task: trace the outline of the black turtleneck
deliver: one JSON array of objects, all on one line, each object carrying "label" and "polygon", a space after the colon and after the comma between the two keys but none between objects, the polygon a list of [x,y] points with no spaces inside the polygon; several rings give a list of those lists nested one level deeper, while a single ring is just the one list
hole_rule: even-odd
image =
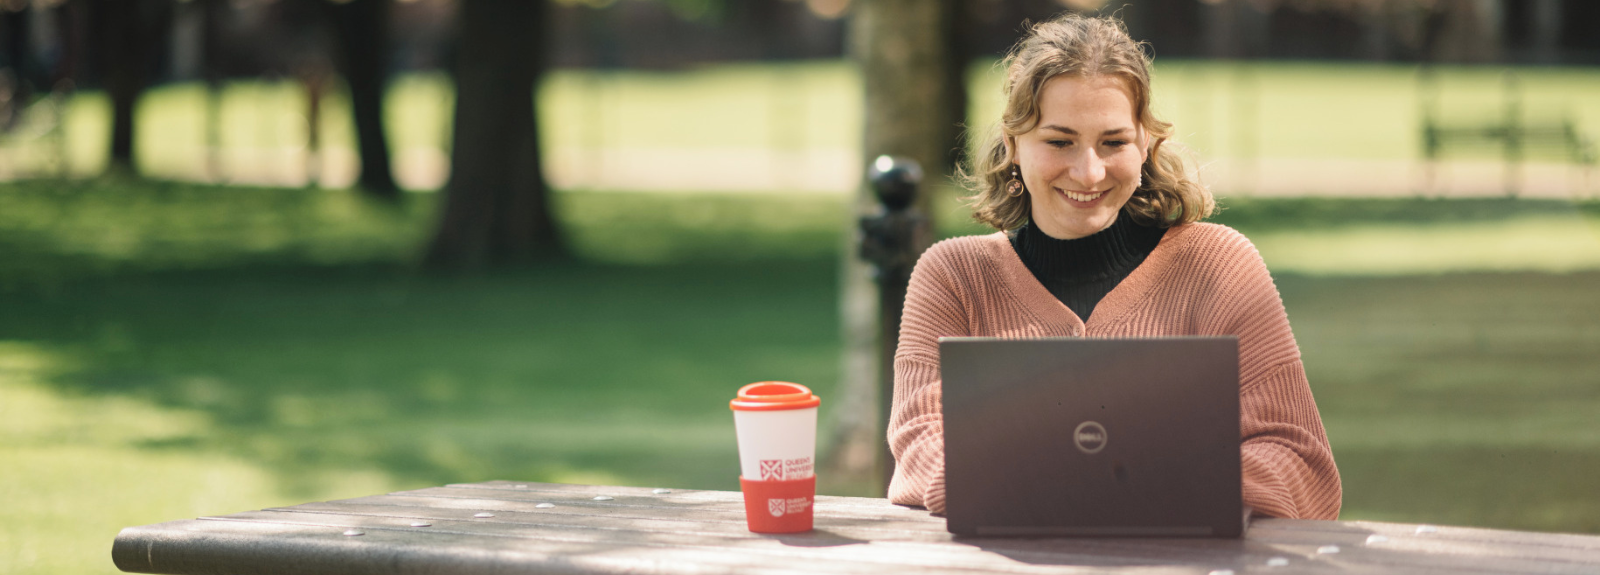
[{"label": "black turtleneck", "polygon": [[1086,237],[1070,240],[1060,240],[1047,235],[1030,222],[1010,235],[1011,244],[1021,260],[1039,282],[1082,319],[1086,321],[1099,301],[1141,264],[1154,249],[1165,233],[1166,228],[1148,227],[1137,224],[1125,213],[1119,213],[1116,221],[1106,229]]}]

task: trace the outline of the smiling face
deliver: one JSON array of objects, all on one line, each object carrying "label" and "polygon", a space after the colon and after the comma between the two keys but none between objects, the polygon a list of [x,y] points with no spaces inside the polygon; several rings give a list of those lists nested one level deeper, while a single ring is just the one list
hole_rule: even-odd
[{"label": "smiling face", "polygon": [[1040,119],[1031,131],[1015,136],[1012,144],[1025,187],[1029,191],[1032,221],[1046,234],[1057,239],[1077,239],[1109,228],[1140,182],[1141,167],[1145,159],[1146,139],[1134,115],[1133,104],[1120,81],[1110,76],[1057,76],[1047,81],[1039,94]]}]

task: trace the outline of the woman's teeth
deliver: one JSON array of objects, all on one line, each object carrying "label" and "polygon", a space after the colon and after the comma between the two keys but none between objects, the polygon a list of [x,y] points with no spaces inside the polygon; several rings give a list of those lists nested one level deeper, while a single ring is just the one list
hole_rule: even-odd
[{"label": "woman's teeth", "polygon": [[1105,192],[1096,192],[1083,194],[1062,190],[1062,193],[1071,199],[1082,202],[1086,202],[1091,201],[1103,194]]}]

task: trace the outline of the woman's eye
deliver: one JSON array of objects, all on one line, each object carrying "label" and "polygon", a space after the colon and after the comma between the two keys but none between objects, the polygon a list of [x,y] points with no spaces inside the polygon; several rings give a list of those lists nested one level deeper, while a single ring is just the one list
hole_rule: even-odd
[{"label": "woman's eye", "polygon": [[1048,140],[1046,143],[1051,146],[1057,148],[1062,148],[1067,146],[1071,144],[1071,141],[1063,140]]},{"label": "woman's eye", "polygon": [[1104,145],[1115,148],[1124,146],[1128,144],[1128,142],[1124,140],[1113,140],[1107,141]]}]

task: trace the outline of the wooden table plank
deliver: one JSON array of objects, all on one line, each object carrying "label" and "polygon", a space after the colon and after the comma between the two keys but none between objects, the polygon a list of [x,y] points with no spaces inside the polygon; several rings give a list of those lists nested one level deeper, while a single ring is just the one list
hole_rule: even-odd
[{"label": "wooden table plank", "polygon": [[[622,547],[648,553],[661,549],[696,550],[713,553],[745,566],[790,562],[834,565],[819,571],[840,571],[840,566],[867,567],[874,571],[910,568],[940,572],[1050,573],[1029,563],[1024,558],[1059,560],[1066,555],[1060,552],[1042,553],[1020,550],[1014,553],[1015,563],[1000,562],[973,546],[895,541],[853,539],[826,532],[778,536],[747,534],[730,535],[700,532],[640,530],[618,527],[577,529],[567,525],[531,524],[497,518],[459,522],[425,528],[409,528],[408,520],[321,514],[296,514],[276,512],[274,517],[255,513],[232,515],[224,520],[257,523],[287,523],[311,527],[331,527],[333,532],[355,527],[369,533],[380,529],[424,546],[440,534],[461,535],[476,539],[514,539],[541,543],[550,542]],[[1131,555],[1103,545],[1100,553],[1072,553],[1072,564],[1114,566],[1195,562],[1199,559],[1194,552],[1167,558]],[[1234,555],[1214,553],[1214,560],[1226,560]]]},{"label": "wooden table plank", "polygon": [[[537,483],[528,488],[488,490],[468,485],[456,485],[399,492],[391,495],[406,495],[472,499],[488,499],[505,501],[566,502],[582,505],[611,506],[631,505],[642,506],[668,506],[673,509],[716,510],[743,513],[742,495],[737,492],[673,490],[669,493],[657,494],[648,489],[636,488],[632,490],[612,489],[559,490],[539,489]],[[891,505],[882,499],[829,496],[818,498],[818,505],[828,505],[833,515],[852,515],[876,518],[900,517],[927,522],[929,514],[924,510]],[[939,531],[944,531],[944,520],[935,518],[929,525]],[[593,502],[593,496],[614,497],[613,501]]]},{"label": "wooden table plank", "polygon": [[[342,506],[364,505],[392,507],[394,513],[417,512],[441,512],[452,510],[493,512],[497,511],[675,521],[720,522],[744,531],[746,525],[742,503],[736,508],[679,507],[664,504],[658,505],[615,504],[611,502],[568,501],[551,498],[538,498],[526,500],[503,500],[426,497],[406,494],[398,494],[302,505],[286,509],[336,511]],[[927,512],[912,512],[919,516],[876,516],[856,510],[845,510],[823,497],[818,499],[816,513],[819,525],[868,530],[886,535],[899,534],[910,536],[921,534],[943,538],[949,537],[942,520],[928,521]],[[554,506],[549,508],[538,507],[546,504]]]},{"label": "wooden table plank", "polygon": [[[465,507],[423,506],[414,505],[431,501],[412,498],[364,498],[340,502],[316,503],[271,510],[278,511],[404,517],[445,520],[470,519],[477,512],[493,512],[499,520],[518,520],[583,528],[627,527],[637,529],[693,531],[727,536],[750,537],[760,536],[749,532],[742,513],[689,516],[679,513],[664,513],[654,509],[644,509],[562,506],[539,510],[532,502]],[[819,530],[857,539],[887,538],[909,540],[948,541],[948,532],[921,529],[925,524],[901,520],[874,521],[868,518],[834,517],[824,515],[815,522]]]},{"label": "wooden table plank", "polygon": [[1202,573],[1227,569],[1239,573],[1600,573],[1600,537],[1445,527],[1431,528],[1391,523],[1269,520],[1256,521],[1242,540],[1176,539],[955,539],[945,531],[944,520],[921,510],[891,505],[882,499],[818,497],[815,532],[776,536],[750,533],[745,527],[741,494],[733,492],[502,482],[454,485],[130,528],[118,536],[112,551],[118,566],[127,571],[163,573],[505,573],[512,572],[689,574],[708,573],[871,573],[910,571],[922,573]]}]

